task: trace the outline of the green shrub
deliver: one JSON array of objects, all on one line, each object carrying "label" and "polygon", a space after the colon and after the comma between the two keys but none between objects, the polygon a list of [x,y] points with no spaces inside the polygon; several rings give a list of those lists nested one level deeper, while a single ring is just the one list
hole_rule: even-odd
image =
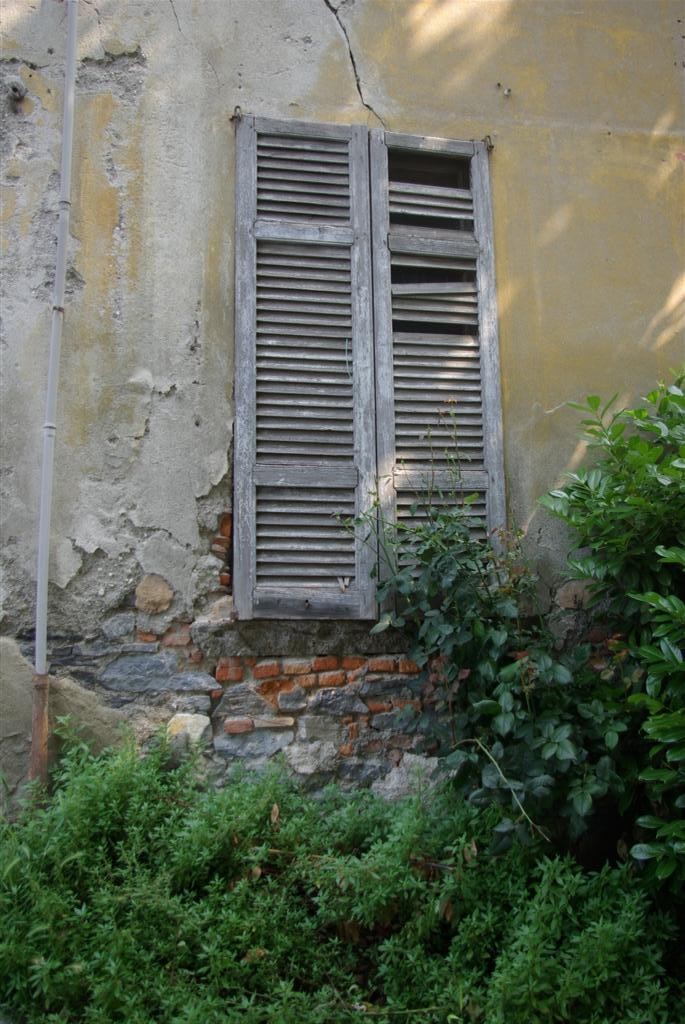
[{"label": "green shrub", "polygon": [[497,547],[475,536],[467,509],[434,501],[422,507],[422,517],[383,528],[383,545],[390,563],[379,589],[381,599],[395,602],[395,612],[388,612],[374,628],[378,632],[392,625],[404,629],[410,644],[409,653],[419,666],[427,666],[429,711],[417,718],[406,715],[407,726],[427,735],[430,749],[443,757],[442,767],[450,773],[457,793],[478,806],[498,805],[503,813],[497,828],[498,850],[510,843],[515,834],[526,840],[534,821],[563,847],[583,832],[599,799],[623,793],[623,782],[617,770],[613,751],[629,717],[623,696],[612,681],[604,683],[588,665],[589,646],[583,645],[560,655],[541,616],[531,614],[536,581],[524,561],[516,538],[501,536]]},{"label": "green shrub", "polygon": [[239,779],[217,793],[198,788],[191,763],[169,771],[163,747],[142,761],[131,748],[93,760],[77,747],[66,757],[53,798],[28,807],[21,821],[0,828],[0,1007],[16,1021],[144,1024],[348,1024],[361,1018],[385,1022],[520,1024],[573,1018],[584,1022],[662,1024],[676,1019],[681,989],[663,973],[673,939],[670,920],[652,915],[639,884],[624,871],[587,876],[569,862],[553,861],[535,868],[536,850],[517,847],[497,858],[485,852],[496,815],[456,802],[450,791],[392,806],[363,793],[348,797],[330,789],[319,800],[303,796],[276,775]]},{"label": "green shrub", "polygon": [[612,412],[613,400],[603,406],[598,396],[590,396],[580,408],[584,413],[585,438],[596,459],[592,468],[568,474],[565,486],[542,499],[542,504],[576,530],[578,545],[588,552],[568,561],[574,576],[589,582],[598,617],[619,629],[625,643],[615,645],[617,657],[605,675],[629,682],[624,693],[626,713],[633,708],[645,710],[642,741],[637,737],[641,719],[622,715],[629,727],[618,753],[634,809],[648,802],[651,813],[639,815],[634,823],[652,841],[638,842],[630,850],[634,858],[647,863],[647,878],[656,884],[665,882],[682,897],[685,877],[685,477],[685,375],[678,375],[671,385],[661,384],[646,396],[643,407]]},{"label": "green shrub", "polygon": [[565,486],[542,498],[540,503],[575,529],[578,549],[588,549],[586,554],[568,560],[575,577],[589,582],[595,599],[603,601],[603,613],[625,627],[642,613],[631,594],[650,591],[684,597],[682,572],[678,565],[656,558],[656,547],[677,545],[683,541],[685,521],[685,373],[676,377],[671,385],[660,384],[644,398],[644,406],[612,412],[616,396],[604,405],[598,396],[587,397],[586,404],[573,406],[588,415],[581,421],[585,428],[584,439],[595,460],[592,466],[567,474]]}]

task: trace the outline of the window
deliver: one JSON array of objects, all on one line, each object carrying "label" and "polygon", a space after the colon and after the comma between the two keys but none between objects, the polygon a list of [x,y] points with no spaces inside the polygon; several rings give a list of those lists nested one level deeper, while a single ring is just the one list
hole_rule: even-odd
[{"label": "window", "polygon": [[236,380],[234,591],[238,618],[376,618],[372,550],[338,521],[371,509],[377,496],[386,518],[407,516],[418,493],[448,485],[456,450],[465,494],[478,494],[474,510],[493,528],[504,523],[498,357],[486,144],[419,138],[356,126],[325,126],[243,117],[237,127]]}]

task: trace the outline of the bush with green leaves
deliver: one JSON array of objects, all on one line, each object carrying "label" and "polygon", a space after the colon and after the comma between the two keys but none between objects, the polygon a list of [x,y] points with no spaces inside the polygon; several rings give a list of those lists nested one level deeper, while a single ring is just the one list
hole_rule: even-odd
[{"label": "bush with green leaves", "polygon": [[[583,555],[568,560],[574,577],[588,582],[597,618],[620,630],[625,642],[617,646],[621,677],[632,683],[625,691],[626,709],[637,708],[647,713],[642,723],[643,741],[638,739],[640,720],[633,715],[622,753],[627,753],[623,770],[633,794],[633,806],[649,801],[652,813],[640,815],[634,823],[654,839],[632,845],[632,856],[648,864],[647,875],[655,883],[665,882],[682,894],[685,878],[685,374],[679,374],[671,384],[659,384],[638,408],[614,410],[615,398],[604,404],[597,395],[576,406],[584,413],[585,439],[595,459],[591,468],[568,474],[564,486],[542,499],[543,505],[573,528]],[[615,673],[617,662],[606,673]]]},{"label": "bush with green leaves", "polygon": [[524,840],[538,826],[563,847],[582,833],[599,800],[621,795],[625,784],[616,768],[614,752],[629,715],[613,680],[605,682],[588,666],[590,648],[582,644],[563,654],[556,651],[554,641],[541,616],[532,614],[536,580],[524,562],[517,537],[499,536],[496,546],[479,537],[468,507],[440,501],[438,495],[422,506],[421,515],[382,529],[387,566],[379,587],[379,598],[394,605],[373,629],[379,632],[393,625],[406,631],[410,655],[428,674],[427,710],[416,718],[406,712],[406,727],[428,736],[428,749],[440,755],[458,794],[479,806],[497,804],[503,811],[497,827],[497,846],[502,849],[517,835]]},{"label": "bush with green leaves", "polygon": [[569,861],[554,859],[535,866],[539,850],[516,847],[496,858],[486,850],[495,816],[456,801],[450,790],[389,806],[365,792],[350,796],[331,790],[317,799],[300,794],[276,774],[238,779],[218,792],[199,787],[191,762],[171,770],[163,746],[143,760],[130,748],[93,759],[77,746],[65,757],[53,796],[28,806],[21,820],[0,826],[0,1009],[21,1024],[273,1024],[347,1024],[361,1020],[433,1024],[522,1024],[572,1019],[594,1024],[673,1024],[685,993],[673,973],[675,940],[671,918],[653,912],[638,880],[624,868],[587,876]]},{"label": "bush with green leaves", "polygon": [[685,372],[675,378],[672,384],[660,384],[645,397],[643,406],[613,411],[616,396],[603,404],[599,396],[589,396],[584,404],[571,404],[583,413],[584,439],[593,458],[591,466],[566,475],[564,486],[541,498],[541,504],[575,530],[578,548],[587,552],[568,561],[575,578],[587,581],[597,602],[601,601],[603,614],[625,626],[641,614],[632,593],[652,592],[685,597],[685,582],[679,565],[657,557],[657,547],[683,546],[685,526]]}]

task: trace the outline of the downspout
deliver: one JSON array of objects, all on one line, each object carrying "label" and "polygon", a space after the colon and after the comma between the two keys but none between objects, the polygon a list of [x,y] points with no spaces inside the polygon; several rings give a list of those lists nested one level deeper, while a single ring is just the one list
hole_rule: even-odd
[{"label": "downspout", "polygon": [[65,74],[57,254],[54,283],[43,443],[38,542],[36,589],[35,659],[33,682],[31,752],[29,778],[47,782],[49,724],[48,719],[49,681],[47,658],[47,610],[50,534],[60,350],[64,311],[64,300],[69,227],[74,114],[74,105],[77,40],[78,0],[67,0],[67,39],[65,59]]}]

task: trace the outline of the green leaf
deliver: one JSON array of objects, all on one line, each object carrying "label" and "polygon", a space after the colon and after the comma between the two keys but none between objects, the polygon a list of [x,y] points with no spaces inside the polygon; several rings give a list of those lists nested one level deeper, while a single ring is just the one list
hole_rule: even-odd
[{"label": "green leaf", "polygon": [[648,860],[660,855],[661,847],[655,844],[635,844],[630,850],[630,855],[636,860]]},{"label": "green leaf", "polygon": [[610,730],[605,733],[604,740],[605,738],[605,743],[608,749],[613,750],[616,746],[618,742],[618,734],[615,730]]}]

